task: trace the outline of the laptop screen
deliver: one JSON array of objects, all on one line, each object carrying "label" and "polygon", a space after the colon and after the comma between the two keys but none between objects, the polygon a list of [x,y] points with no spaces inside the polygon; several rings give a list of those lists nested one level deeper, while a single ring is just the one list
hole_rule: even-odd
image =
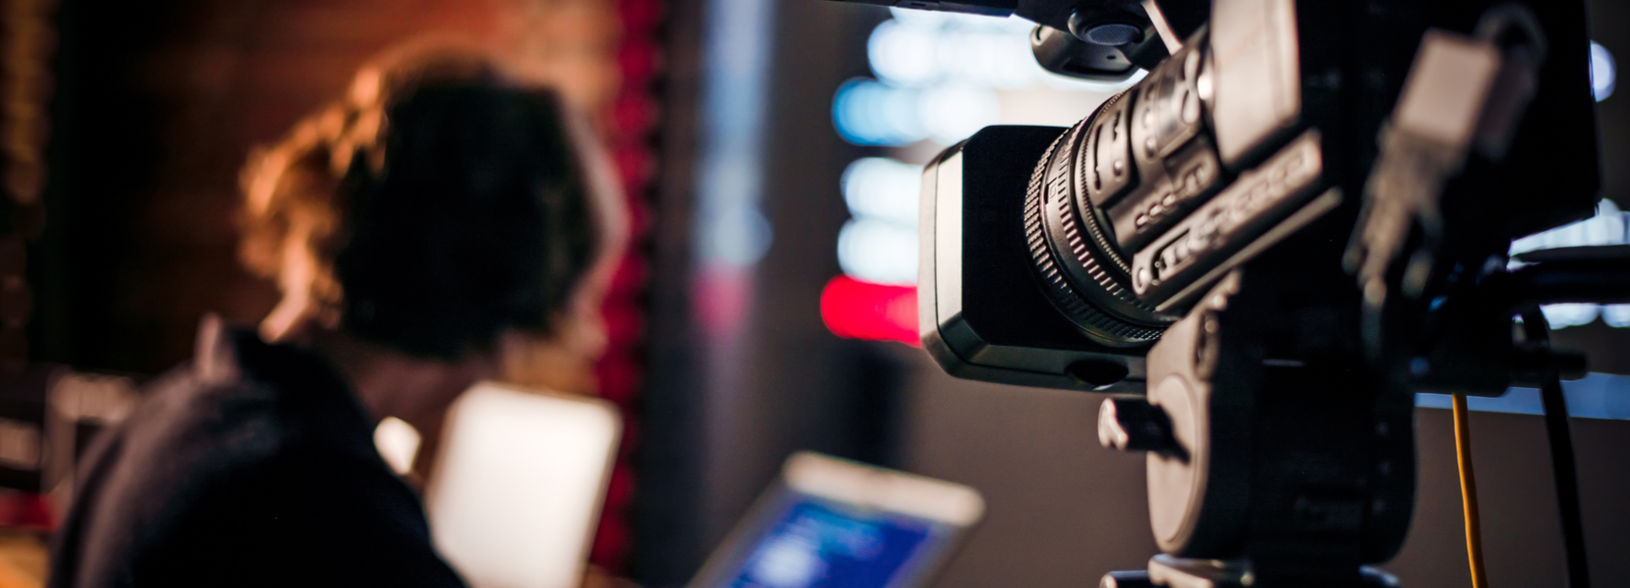
[{"label": "laptop screen", "polygon": [[617,410],[601,400],[546,393],[487,382],[474,386],[457,401],[449,415],[439,452],[439,463],[426,489],[425,508],[436,548],[472,587],[561,587],[580,586],[621,432]]},{"label": "laptop screen", "polygon": [[871,587],[891,587],[909,584],[928,564],[939,556],[956,533],[955,529],[937,522],[889,512],[865,509],[839,502],[789,491],[769,523],[752,545],[728,585],[737,587],[760,586],[768,588]]}]

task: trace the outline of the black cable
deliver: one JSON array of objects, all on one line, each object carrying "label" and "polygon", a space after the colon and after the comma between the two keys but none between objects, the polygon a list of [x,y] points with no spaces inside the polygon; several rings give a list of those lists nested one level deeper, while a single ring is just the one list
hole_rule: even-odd
[{"label": "black cable", "polygon": [[[1549,445],[1566,555],[1569,584],[1572,588],[1588,588],[1590,582],[1579,498],[1577,469],[1573,447],[1570,422],[1559,373],[1552,369],[1541,387],[1541,397]],[[1535,307],[1521,313],[1526,338],[1530,343],[1549,344],[1549,325],[1542,313]]]}]

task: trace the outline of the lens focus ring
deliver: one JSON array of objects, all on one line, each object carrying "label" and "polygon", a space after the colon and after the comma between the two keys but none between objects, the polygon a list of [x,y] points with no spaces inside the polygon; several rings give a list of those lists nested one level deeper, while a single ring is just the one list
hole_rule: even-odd
[{"label": "lens focus ring", "polygon": [[1169,321],[1138,300],[1128,287],[1124,260],[1112,247],[1113,240],[1102,228],[1093,210],[1077,208],[1091,205],[1089,199],[1072,197],[1072,190],[1085,190],[1084,170],[1077,169],[1086,158],[1076,156],[1093,117],[1088,117],[1055,139],[1036,166],[1027,191],[1024,214],[1027,246],[1042,286],[1055,307],[1089,338],[1109,346],[1126,347],[1142,345],[1157,340]]}]

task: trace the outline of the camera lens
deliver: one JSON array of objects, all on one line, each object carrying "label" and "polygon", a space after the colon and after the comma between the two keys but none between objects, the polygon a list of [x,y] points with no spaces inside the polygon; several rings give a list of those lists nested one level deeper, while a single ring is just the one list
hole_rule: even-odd
[{"label": "camera lens", "polygon": [[1172,320],[1137,298],[1131,288],[1128,253],[1120,250],[1111,221],[1093,195],[1114,195],[1135,184],[1136,167],[1131,155],[1129,91],[1110,98],[1092,114],[1061,134],[1042,156],[1031,176],[1024,211],[1026,242],[1036,271],[1049,300],[1079,331],[1097,343],[1117,347],[1136,347],[1154,342]]}]

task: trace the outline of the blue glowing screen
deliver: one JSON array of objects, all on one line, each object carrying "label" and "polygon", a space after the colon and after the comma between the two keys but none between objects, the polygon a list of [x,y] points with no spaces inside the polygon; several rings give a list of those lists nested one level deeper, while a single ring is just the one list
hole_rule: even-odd
[{"label": "blue glowing screen", "polygon": [[751,548],[740,569],[728,585],[735,587],[794,588],[878,588],[896,586],[910,576],[914,565],[933,555],[944,537],[932,522],[882,512],[862,511],[808,497],[799,497],[782,506],[778,516]]}]

